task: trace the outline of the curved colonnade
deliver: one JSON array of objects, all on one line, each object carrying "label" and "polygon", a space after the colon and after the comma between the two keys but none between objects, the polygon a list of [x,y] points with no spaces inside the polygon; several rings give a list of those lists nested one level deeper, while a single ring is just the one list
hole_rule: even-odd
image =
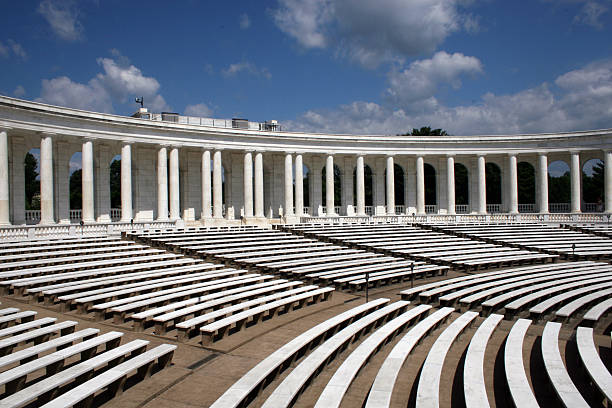
[{"label": "curved colonnade", "polygon": [[[68,180],[72,154],[78,151],[82,154],[82,219],[84,223],[111,222],[109,169],[112,157],[121,154],[121,222],[131,222],[216,220],[245,218],[254,220],[281,216],[287,223],[307,214],[318,216],[366,216],[366,166],[372,173],[372,215],[426,214],[425,167],[432,166],[436,173],[437,214],[455,214],[455,166],[461,163],[468,171],[469,213],[487,214],[486,179],[487,163],[495,163],[501,171],[501,212],[515,214],[519,212],[517,163],[526,161],[535,168],[536,212],[548,214],[548,163],[557,160],[569,161],[571,177],[571,213],[581,213],[581,164],[591,159],[602,159],[605,165],[605,196],[602,204],[606,213],[612,213],[612,129],[604,130],[528,135],[461,136],[439,137],[327,135],[260,130],[250,126],[246,129],[231,128],[227,121],[210,120],[210,125],[192,124],[191,118],[171,122],[82,111],[0,96],[0,226],[25,224],[24,157],[31,148],[40,148],[40,224],[70,223]],[[395,176],[398,165],[403,175],[403,197],[396,197]],[[334,174],[339,172],[342,180],[340,202],[336,202]],[[216,121],[227,125],[214,126]],[[308,188],[302,184],[308,179]]]}]

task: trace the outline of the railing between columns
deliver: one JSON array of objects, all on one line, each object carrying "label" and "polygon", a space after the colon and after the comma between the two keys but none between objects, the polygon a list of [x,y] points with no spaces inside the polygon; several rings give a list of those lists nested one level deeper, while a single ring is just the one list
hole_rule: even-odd
[{"label": "railing between columns", "polygon": [[569,213],[570,211],[570,203],[549,203],[549,211],[552,213]]},{"label": "railing between columns", "polygon": [[434,214],[438,212],[438,206],[436,205],[425,205],[425,212],[428,214]]},{"label": "railing between columns", "polygon": [[405,206],[403,205],[395,205],[395,213],[398,214],[405,214]]},{"label": "railing between columns", "polygon": [[469,213],[469,205],[463,204],[456,204],[455,207],[455,212],[458,214],[465,214]]},{"label": "railing between columns", "polygon": [[364,206],[364,210],[366,215],[371,216],[372,216],[374,212],[373,210],[373,206]]},{"label": "railing between columns", "polygon": [[501,212],[501,204],[487,204],[486,208],[488,213],[497,213]]},{"label": "railing between columns", "polygon": [[536,205],[533,203],[529,203],[531,204],[518,204],[518,209],[519,213],[535,213],[536,211]]}]

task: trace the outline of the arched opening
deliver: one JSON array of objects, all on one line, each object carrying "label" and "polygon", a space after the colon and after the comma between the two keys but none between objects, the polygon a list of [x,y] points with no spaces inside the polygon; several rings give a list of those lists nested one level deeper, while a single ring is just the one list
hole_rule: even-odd
[{"label": "arched opening", "polygon": [[25,219],[27,224],[34,224],[40,222],[40,167],[39,163],[40,153],[40,149],[37,148],[28,150],[24,158],[24,179],[25,201]]},{"label": "arched opening", "polygon": [[455,181],[455,211],[460,214],[469,212],[469,192],[468,171],[465,165],[458,163],[454,163]]},{"label": "arched opening", "polygon": [[120,220],[121,216],[121,155],[118,154],[111,159],[110,167],[109,172],[110,196],[111,206],[111,220],[114,222]]},{"label": "arched opening", "polygon": [[500,212],[501,210],[502,194],[501,183],[501,171],[498,165],[494,163],[486,163],[485,168],[486,186],[486,190],[487,212]]},{"label": "arched opening", "polygon": [[[402,167],[394,162],[394,190],[395,206],[405,207],[404,187],[405,183],[404,176],[404,171]],[[384,183],[385,193],[387,188],[386,181],[386,174],[387,172],[385,167],[384,178]],[[404,208],[400,208],[402,214],[405,212]],[[386,193],[385,195],[385,205],[386,203]]]},{"label": "arched opening", "polygon": [[81,152],[76,152],[69,158],[69,198],[70,218],[71,222],[79,222],[82,218],[82,163]]},{"label": "arched opening", "polygon": [[424,172],[425,194],[425,209],[427,213],[437,213],[437,194],[436,173],[435,168],[431,165],[425,162],[424,167]]},{"label": "arched opening", "polygon": [[524,162],[518,162],[517,167],[518,202],[519,212],[526,213],[531,213],[536,212],[535,199],[536,190],[535,179],[535,169],[530,163]]},{"label": "arched opening", "polygon": [[550,212],[564,213],[570,212],[571,186],[569,165],[565,162],[558,159],[557,161],[551,162],[548,167],[548,187],[549,209]]},{"label": "arched opening", "polygon": [[305,165],[303,165],[303,197],[304,213],[311,214],[315,213],[311,210],[309,190],[310,192],[310,172],[309,168]]},{"label": "arched opening", "polygon": [[604,206],[603,201],[604,193],[604,162],[599,159],[591,159],[584,163],[582,170],[582,192],[584,204],[583,209],[584,212],[604,212]]},{"label": "arched opening", "polygon": [[[373,173],[370,167],[366,164],[364,164],[364,195],[365,207],[366,214],[371,215],[373,214]],[[357,203],[356,174],[356,166],[353,170],[353,191],[355,192],[353,196],[353,204],[356,208]]]},{"label": "arched opening", "polygon": [[[340,206],[339,205],[341,202],[341,193],[342,189],[341,180],[341,170],[335,163],[333,167],[334,169],[334,205],[336,208],[336,214]],[[322,195],[323,201],[325,204],[326,190],[326,166],[324,166],[322,170]]]}]

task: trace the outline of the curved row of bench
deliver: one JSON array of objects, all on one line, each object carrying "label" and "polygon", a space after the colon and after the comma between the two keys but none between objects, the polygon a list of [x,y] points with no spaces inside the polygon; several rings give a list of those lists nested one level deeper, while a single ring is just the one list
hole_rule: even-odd
[{"label": "curved row of bench", "polygon": [[91,328],[76,331],[77,322],[71,321],[58,322],[56,318],[45,318],[35,319],[36,311],[26,315],[15,308],[3,308],[0,312],[8,326],[0,330],[0,386],[5,390],[0,396],[0,407],[18,407],[34,404],[47,407],[71,407],[75,405],[90,406],[96,396],[104,392],[106,398],[112,397],[124,388],[129,377],[132,384],[136,379],[141,380],[170,365],[176,345],[163,344],[147,351],[149,341],[136,340],[120,345],[123,333],[114,331],[101,334],[99,329]]},{"label": "curved row of bench", "polygon": [[125,235],[139,241],[215,261],[220,261],[236,267],[254,269],[283,276],[354,291],[364,290],[366,285],[373,287],[397,283],[419,276],[445,274],[449,266],[428,264],[424,262],[407,261],[403,258],[388,256],[361,249],[352,249],[342,245],[337,245],[280,231],[254,228],[245,229],[239,228],[218,230],[214,228],[192,228],[189,229],[155,233],[148,231]]},{"label": "curved row of bench", "polygon": [[497,244],[491,244],[467,238],[462,238],[409,225],[380,223],[382,224],[348,224],[319,226],[310,224],[302,224],[278,227],[284,230],[302,234],[308,237],[323,239],[357,248],[376,251],[385,254],[438,264],[470,271],[497,267],[546,262],[554,261],[558,256],[517,249]]},{"label": "curved row of bench", "polygon": [[[427,305],[409,306],[406,300],[388,304],[388,299],[377,299],[336,316],[310,329],[269,356],[246,373],[211,405],[215,408],[242,407],[251,404],[266,407],[287,407],[296,403],[304,392],[309,391],[309,401],[316,397],[315,407],[339,407],[352,390],[351,386],[374,355],[380,352],[385,357],[374,377],[368,377],[369,390],[361,405],[368,408],[406,405],[409,393],[414,395],[414,407],[436,407],[442,405],[443,377],[458,378],[448,373],[456,365],[448,363],[448,355],[465,356],[455,368],[461,372],[461,386],[451,391],[447,382],[444,387],[469,408],[491,406],[497,398],[504,398],[507,391],[516,407],[550,406],[558,403],[567,407],[589,406],[587,401],[609,399],[612,393],[612,378],[597,350],[591,328],[579,327],[576,333],[577,355],[560,355],[560,323],[548,322],[540,337],[537,330],[528,333],[533,324],[529,319],[520,319],[509,325],[502,324],[503,315],[493,314],[484,319],[471,310],[458,315],[450,306],[436,310]],[[414,350],[427,338],[435,339],[424,351],[426,356],[410,390],[396,385],[406,369],[412,364],[420,364]],[[494,387],[494,371],[486,367],[486,361],[497,359],[499,354],[505,374],[505,385],[500,388]],[[336,359],[342,360],[325,379],[320,392],[310,390],[315,378]],[[570,358],[578,359],[587,373],[587,380],[576,383],[579,373],[570,374],[567,367],[575,366],[564,361]],[[547,380],[544,384],[530,373],[534,358],[545,369]],[[558,399],[555,404],[540,388],[552,387]],[[590,395],[589,381],[597,387],[599,395]],[[525,341],[527,336],[540,338],[531,346]],[[529,352],[530,347],[539,348],[539,353]],[[359,343],[348,352],[351,343]],[[467,340],[459,342],[460,335]],[[363,391],[353,390],[360,396]]]}]

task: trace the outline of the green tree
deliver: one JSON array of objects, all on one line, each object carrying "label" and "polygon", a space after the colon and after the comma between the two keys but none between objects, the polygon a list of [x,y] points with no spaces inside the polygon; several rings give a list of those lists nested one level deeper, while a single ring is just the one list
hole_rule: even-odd
[{"label": "green tree", "polygon": [[70,176],[69,184],[70,198],[70,209],[82,209],[82,170],[80,169],[73,172]]},{"label": "green tree", "polygon": [[403,134],[398,134],[401,136],[448,136],[448,134],[445,130],[441,129],[432,129],[432,128],[428,126],[426,127],[422,127],[419,129],[413,128],[411,132]]},{"label": "green tree", "polygon": [[459,163],[455,163],[455,201],[457,205],[467,205],[469,202],[469,196],[468,173],[467,169],[464,165]]},{"label": "green tree", "polygon": [[110,186],[111,204],[111,208],[121,208],[121,160],[115,160],[111,163],[110,170]]},{"label": "green tree", "polygon": [[548,176],[549,192],[549,203],[570,203],[570,193],[571,189],[570,184],[570,172],[566,171],[562,176],[556,177]]},{"label": "green tree", "polygon": [[531,204],[535,203],[535,170],[532,165],[526,162],[520,162],[517,166],[518,192],[518,204]]},{"label": "green tree", "polygon": [[485,167],[486,183],[486,199],[487,203],[492,204],[501,204],[501,171],[497,165],[493,163],[486,163]]},{"label": "green tree", "polygon": [[582,174],[583,198],[586,203],[596,203],[603,199],[604,195],[604,165],[602,161],[599,161],[593,168],[592,176],[587,175],[584,171]]},{"label": "green tree", "polygon": [[28,152],[25,157],[24,162],[25,193],[25,210],[40,210],[40,200],[33,200],[34,197],[40,193],[40,181],[36,179],[40,176],[37,170],[38,162],[35,156]]}]

